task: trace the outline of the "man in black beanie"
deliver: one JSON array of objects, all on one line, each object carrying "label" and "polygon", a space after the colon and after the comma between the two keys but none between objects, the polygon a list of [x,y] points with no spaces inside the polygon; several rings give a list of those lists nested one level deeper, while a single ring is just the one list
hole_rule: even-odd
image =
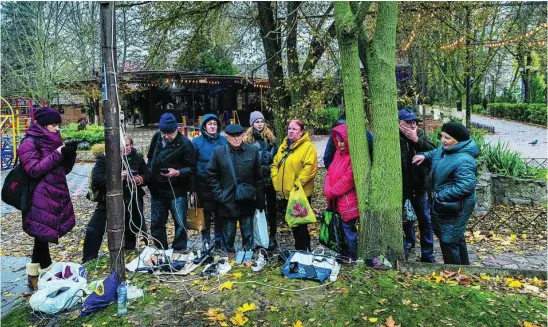
[{"label": "man in black beanie", "polygon": [[150,152],[151,156],[149,160],[150,176],[147,182],[151,197],[151,233],[154,238],[154,242],[157,248],[167,250],[168,246],[166,230],[165,226],[167,222],[169,212],[171,212],[175,226],[175,234],[172,246],[174,252],[183,252],[187,247],[186,217],[187,201],[187,193],[190,189],[191,180],[196,170],[196,162],[194,148],[188,138],[178,131],[178,126],[174,115],[170,113],[165,113],[161,116],[159,125],[160,136],[152,140]]}]

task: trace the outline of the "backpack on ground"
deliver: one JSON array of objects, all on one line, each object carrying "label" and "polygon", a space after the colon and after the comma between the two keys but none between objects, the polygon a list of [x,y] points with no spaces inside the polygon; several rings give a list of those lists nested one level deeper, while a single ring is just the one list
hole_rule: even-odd
[{"label": "backpack on ground", "polygon": [[[30,210],[30,208],[34,191],[40,181],[40,178],[35,179],[29,176],[26,171],[25,171],[17,156],[15,168],[10,171],[6,177],[1,192],[2,201],[9,205],[10,205],[21,211],[26,212]],[[30,137],[29,138],[33,139],[36,149],[40,152],[40,146],[39,142],[36,138]],[[20,142],[22,143],[26,137]]]}]

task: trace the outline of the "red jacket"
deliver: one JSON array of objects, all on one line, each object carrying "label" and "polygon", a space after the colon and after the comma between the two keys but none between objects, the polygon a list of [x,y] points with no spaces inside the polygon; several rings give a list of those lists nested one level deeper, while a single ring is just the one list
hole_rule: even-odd
[{"label": "red jacket", "polygon": [[[332,138],[337,146],[337,150],[334,157],[333,161],[328,169],[324,184],[324,193],[327,199],[328,204],[331,208],[331,203],[335,203],[336,210],[340,214],[343,221],[347,222],[359,217],[357,193],[355,187],[352,166],[348,146],[347,124],[342,124],[332,129]],[[345,149],[341,151],[337,142],[337,133],[341,136],[345,143]]]}]

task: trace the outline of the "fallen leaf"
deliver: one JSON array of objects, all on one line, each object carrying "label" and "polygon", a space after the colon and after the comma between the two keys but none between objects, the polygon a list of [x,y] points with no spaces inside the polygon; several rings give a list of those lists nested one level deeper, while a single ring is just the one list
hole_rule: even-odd
[{"label": "fallen leaf", "polygon": [[385,325],[386,323],[385,327],[401,327],[401,324],[396,325],[395,321],[393,320],[392,316],[389,316],[386,320]]},{"label": "fallen leaf", "polygon": [[299,320],[292,325],[294,327],[304,327],[304,325],[303,325],[301,320]]},{"label": "fallen leaf", "polygon": [[246,324],[249,320],[249,318],[244,315],[243,312],[237,312],[236,315],[230,318],[231,323],[237,326],[242,326]]},{"label": "fallen leaf", "polygon": [[237,308],[238,311],[244,313],[248,311],[251,311],[256,309],[256,307],[254,303],[248,304],[250,303],[244,303],[242,306]]},{"label": "fallen leaf", "polygon": [[226,289],[229,290],[231,290],[233,286],[233,283],[231,282],[226,282],[222,284],[221,283],[219,290],[222,291]]},{"label": "fallen leaf", "polygon": [[410,305],[411,304],[411,300],[402,300],[402,304],[406,305]]},{"label": "fallen leaf", "polygon": [[241,272],[237,272],[232,274],[235,279],[239,279],[242,278],[243,274]]},{"label": "fallen leaf", "polygon": [[373,323],[377,322],[378,318],[372,317],[368,319],[369,321]]}]

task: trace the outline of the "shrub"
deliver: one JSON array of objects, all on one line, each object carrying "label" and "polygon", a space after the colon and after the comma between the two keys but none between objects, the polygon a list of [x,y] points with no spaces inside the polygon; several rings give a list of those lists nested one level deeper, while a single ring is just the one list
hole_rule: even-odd
[{"label": "shrub", "polygon": [[98,143],[100,144],[96,144],[91,147],[91,152],[97,157],[101,154],[105,152],[105,144],[103,143]]},{"label": "shrub", "polygon": [[337,121],[340,115],[339,108],[335,107],[328,107],[330,108],[325,108],[314,112],[313,116],[315,116],[313,120],[315,125],[313,125],[316,134],[322,134],[324,135],[329,134],[333,126]]},{"label": "shrub", "polygon": [[85,141],[92,145],[104,142],[104,127],[96,125],[88,125],[85,130],[78,131],[76,123],[71,123],[66,125],[61,128],[61,134],[64,140],[76,140]]},{"label": "shrub", "polygon": [[503,118],[538,124],[545,125],[547,121],[548,108],[546,104],[538,103],[533,104],[519,103],[489,103],[486,110],[482,105],[474,105],[472,108],[472,112]]},{"label": "shrub", "polygon": [[526,163],[521,158],[519,153],[509,149],[506,144],[497,143],[496,145],[487,144],[482,147],[479,160],[489,172],[506,176],[520,178],[545,178],[544,172],[545,170],[524,164]]}]

